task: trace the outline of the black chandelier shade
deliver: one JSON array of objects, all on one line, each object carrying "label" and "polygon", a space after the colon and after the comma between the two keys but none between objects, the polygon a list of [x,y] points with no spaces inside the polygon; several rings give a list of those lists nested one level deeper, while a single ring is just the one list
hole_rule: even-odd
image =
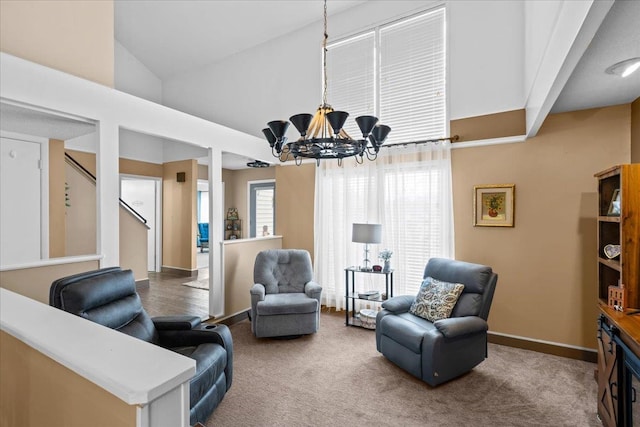
[{"label": "black chandelier shade", "polygon": [[[272,150],[274,156],[283,161],[293,159],[299,164],[302,158],[314,158],[318,160],[325,159],[340,159],[357,155],[356,160],[361,163],[365,155],[370,160],[375,160],[381,146],[385,141],[391,129],[389,126],[378,124],[378,118],[370,115],[359,116],[355,120],[362,134],[362,139],[353,139],[342,129],[350,113],[342,111],[334,111],[328,106],[320,106],[317,120],[313,115],[306,113],[297,114],[290,117],[290,122],[285,120],[276,120],[269,122],[267,128],[261,129]],[[292,142],[287,142],[286,133],[291,122],[300,134],[300,138]]]}]

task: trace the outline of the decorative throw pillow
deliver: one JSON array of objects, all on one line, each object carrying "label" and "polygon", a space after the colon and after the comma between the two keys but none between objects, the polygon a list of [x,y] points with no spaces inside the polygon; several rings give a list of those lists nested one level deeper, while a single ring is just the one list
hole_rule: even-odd
[{"label": "decorative throw pillow", "polygon": [[434,279],[428,276],[423,282],[417,295],[413,303],[410,308],[409,312],[432,322],[450,317],[452,311],[458,299],[464,288],[463,284],[450,283]]}]

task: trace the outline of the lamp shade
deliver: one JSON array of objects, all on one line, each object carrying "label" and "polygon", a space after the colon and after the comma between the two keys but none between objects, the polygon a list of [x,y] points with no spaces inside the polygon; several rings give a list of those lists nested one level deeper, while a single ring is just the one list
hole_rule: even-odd
[{"label": "lamp shade", "polygon": [[352,242],[361,243],[381,243],[382,237],[382,224],[366,224],[354,223],[352,231]]}]

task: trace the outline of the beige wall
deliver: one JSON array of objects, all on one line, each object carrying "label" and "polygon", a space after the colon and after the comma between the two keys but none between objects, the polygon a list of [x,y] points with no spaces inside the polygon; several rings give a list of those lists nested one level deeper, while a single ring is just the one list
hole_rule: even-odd
[{"label": "beige wall", "polygon": [[66,233],[65,202],[65,172],[64,141],[51,139],[49,142],[49,257],[52,258],[65,256],[65,237]]},{"label": "beige wall", "polygon": [[127,404],[113,395],[5,332],[0,330],[0,408],[0,425],[8,427],[12,426],[31,427],[47,426],[54,427],[83,427],[89,425],[97,427],[115,427],[136,426],[136,407]]},{"label": "beige wall", "polygon": [[[501,333],[595,349],[596,295],[596,243],[597,183],[593,174],[614,165],[629,162],[629,125],[630,109],[628,105],[550,115],[537,136],[523,143],[453,150],[452,154],[456,258],[491,265],[500,276],[489,320],[491,331]],[[473,186],[480,184],[515,184],[515,228],[472,227],[472,204]]]},{"label": "beige wall", "polygon": [[120,266],[124,269],[130,269],[133,271],[135,280],[138,281],[148,279],[148,236],[149,230],[147,226],[125,208],[120,205],[119,214],[119,248]]},{"label": "beige wall", "polygon": [[65,230],[66,234],[65,245],[65,256],[72,256],[93,254],[97,254],[97,218],[96,185],[94,180],[76,167],[65,162],[65,179],[68,186],[69,202],[69,206],[65,208],[65,213],[66,223]]},{"label": "beige wall", "polygon": [[[248,181],[276,179],[276,167],[270,167],[268,168],[256,168],[236,170],[232,170],[222,169],[222,179],[225,184],[225,207],[224,214],[226,218],[227,209],[234,207],[238,209],[238,215],[242,222],[241,238],[249,238],[248,197]],[[278,184],[276,182],[276,198],[279,190]],[[276,226],[276,234],[281,234],[277,224]]]},{"label": "beige wall", "polygon": [[14,292],[41,302],[45,304],[49,304],[49,290],[53,281],[60,278],[87,271],[99,269],[99,261],[88,261],[77,263],[56,265],[30,268],[6,271],[0,271],[0,287],[5,288]]},{"label": "beige wall", "polygon": [[35,1],[31,0],[11,1],[2,0],[0,4],[0,50],[7,53],[111,87],[114,87],[114,5],[112,0],[90,1],[60,0],[52,1]]},{"label": "beige wall", "polygon": [[631,105],[631,163],[640,163],[640,98],[637,98]]},{"label": "beige wall", "polygon": [[315,194],[315,163],[309,163],[298,166],[276,166],[276,233],[283,236],[283,249],[304,249],[310,252],[313,261],[314,255],[314,216]]},{"label": "beige wall", "polygon": [[[163,164],[163,217],[162,221],[163,249],[163,258],[162,263],[163,267],[192,271],[196,270],[197,265],[196,256],[197,215],[196,211],[197,163],[195,159],[172,162]],[[176,176],[178,172],[184,172],[186,176],[186,182],[177,182]]]},{"label": "beige wall", "polygon": [[460,119],[450,121],[450,135],[459,137],[458,142],[496,138],[526,134],[526,114],[524,109],[522,109]]},{"label": "beige wall", "polygon": [[119,172],[122,174],[127,174],[151,177],[155,177],[160,178],[163,176],[163,165],[154,163],[133,160],[121,158],[119,160]]}]

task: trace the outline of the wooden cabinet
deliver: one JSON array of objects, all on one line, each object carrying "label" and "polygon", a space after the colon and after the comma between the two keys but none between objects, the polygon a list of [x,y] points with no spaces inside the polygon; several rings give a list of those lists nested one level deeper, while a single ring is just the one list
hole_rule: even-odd
[{"label": "wooden cabinet", "polygon": [[598,416],[605,427],[624,427],[640,425],[640,401],[637,397],[640,389],[640,310],[627,310],[621,312],[604,305],[600,305],[601,314],[598,323],[598,366],[597,377],[598,383],[597,406]]},{"label": "wooden cabinet", "polygon": [[621,365],[619,360],[621,353],[613,337],[619,334],[619,331],[605,315],[601,315],[598,324],[598,335],[597,350],[598,354],[597,375],[598,388],[597,395],[598,399],[597,404],[597,413],[605,427],[619,426],[619,416],[622,412],[620,408],[621,399],[618,399],[620,380],[622,376],[620,371]]},{"label": "wooden cabinet", "polygon": [[[595,175],[598,180],[598,186],[599,210],[597,219],[598,247],[598,296],[601,303],[606,305],[608,300],[609,286],[617,286],[622,284],[626,290],[625,308],[640,308],[640,164],[629,164],[612,167]],[[609,245],[620,245],[620,254],[612,258],[607,257],[605,249]]]}]

